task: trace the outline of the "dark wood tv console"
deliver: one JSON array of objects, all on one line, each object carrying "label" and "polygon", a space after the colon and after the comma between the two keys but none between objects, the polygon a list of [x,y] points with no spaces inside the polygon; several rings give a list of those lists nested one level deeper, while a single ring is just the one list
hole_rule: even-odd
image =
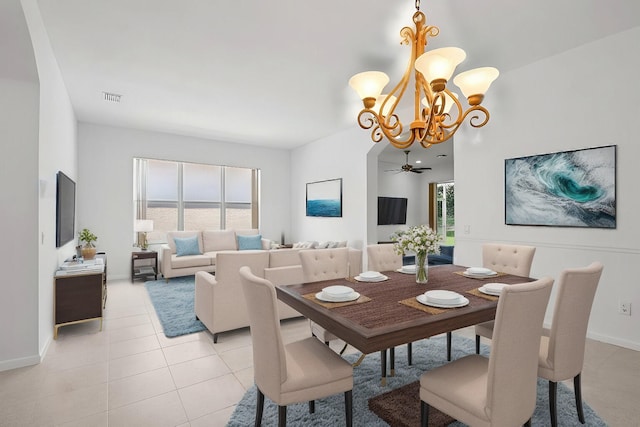
[{"label": "dark wood tv console", "polygon": [[95,256],[104,263],[82,269],[61,269],[57,271],[54,280],[54,339],[57,339],[58,329],[63,326],[96,320],[100,320],[100,330],[102,330],[103,309],[106,304],[107,293],[106,288],[106,254],[100,254]]}]

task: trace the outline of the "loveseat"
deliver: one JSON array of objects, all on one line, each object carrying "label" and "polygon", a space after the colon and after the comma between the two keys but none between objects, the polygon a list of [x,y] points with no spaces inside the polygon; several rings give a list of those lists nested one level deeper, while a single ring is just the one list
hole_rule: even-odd
[{"label": "loveseat", "polygon": [[231,250],[235,251],[246,248],[255,249],[269,249],[271,241],[262,238],[257,229],[239,230],[193,231],[175,231],[167,233],[167,244],[162,245],[160,269],[165,279],[182,276],[193,275],[199,271],[216,272],[216,256],[218,252]]},{"label": "loveseat", "polygon": [[[254,275],[269,280],[276,286],[282,286],[303,283],[304,277],[299,254],[300,249],[291,249],[223,251],[217,253],[215,276],[205,271],[197,272],[195,278],[195,309],[196,315],[213,335],[214,343],[217,342],[220,333],[249,326],[249,319],[240,280],[239,269],[243,266],[249,266]],[[350,248],[343,248],[349,253],[349,275],[354,276],[360,274],[362,267],[362,250]],[[278,300],[279,318],[284,319],[301,316],[298,312]],[[332,249],[312,249],[319,251]]]}]

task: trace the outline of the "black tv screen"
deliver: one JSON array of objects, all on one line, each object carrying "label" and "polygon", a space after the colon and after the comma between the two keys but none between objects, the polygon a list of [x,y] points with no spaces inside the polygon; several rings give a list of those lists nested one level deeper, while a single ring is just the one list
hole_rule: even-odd
[{"label": "black tv screen", "polygon": [[63,173],[60,170],[57,174],[56,212],[56,247],[60,247],[74,239],[75,233],[75,182]]},{"label": "black tv screen", "polygon": [[378,225],[406,224],[407,204],[408,198],[378,197]]}]

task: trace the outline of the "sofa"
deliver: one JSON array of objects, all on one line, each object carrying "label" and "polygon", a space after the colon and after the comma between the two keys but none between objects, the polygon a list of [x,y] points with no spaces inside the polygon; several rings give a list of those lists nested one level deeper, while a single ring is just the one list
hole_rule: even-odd
[{"label": "sofa", "polygon": [[[243,266],[249,266],[253,274],[259,277],[267,279],[277,286],[282,286],[303,283],[304,277],[299,254],[300,249],[290,249],[225,251],[217,252],[215,276],[206,271],[198,271],[195,276],[195,312],[197,317],[213,335],[214,344],[221,333],[249,326],[249,319],[240,280],[239,269]],[[360,274],[362,269],[362,250],[347,248],[349,255],[349,275],[354,276]],[[302,316],[298,312],[278,300],[279,319],[284,319]],[[314,249],[320,251],[329,249]]]},{"label": "sofa", "polygon": [[452,264],[453,262],[454,246],[440,245],[440,254],[428,254],[428,265],[435,265]]},{"label": "sofa", "polygon": [[[261,237],[257,229],[239,230],[193,231],[175,231],[167,233],[167,244],[162,246],[160,257],[160,270],[166,280],[175,277],[194,275],[199,271],[216,272],[216,255],[221,251],[237,251],[244,240],[254,243],[251,238],[259,240],[257,249],[269,249],[271,244],[270,240]],[[190,240],[197,240],[197,245],[189,245]]]}]

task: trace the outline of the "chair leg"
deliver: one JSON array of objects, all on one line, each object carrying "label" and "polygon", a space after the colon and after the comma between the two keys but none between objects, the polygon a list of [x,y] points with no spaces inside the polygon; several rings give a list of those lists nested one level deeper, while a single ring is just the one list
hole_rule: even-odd
[{"label": "chair leg", "polygon": [[407,362],[410,367],[412,364],[412,344],[411,342],[407,344]]},{"label": "chair leg", "polygon": [[429,411],[429,405],[425,402],[421,400],[421,427],[427,427],[428,425]]},{"label": "chair leg", "polygon": [[339,353],[341,356],[344,353],[348,346],[348,343],[345,343],[343,347]]},{"label": "chair leg", "polygon": [[345,406],[346,426],[348,427],[352,427],[353,416],[352,395],[352,390],[350,390],[345,392],[344,397],[345,395]]},{"label": "chair leg", "polygon": [[217,343],[218,337],[218,333],[214,333],[213,336],[213,342],[216,343]]},{"label": "chair leg", "polygon": [[557,383],[549,380],[549,401],[550,409],[551,427],[557,427],[557,410],[556,399]]},{"label": "chair leg", "polygon": [[324,341],[324,342],[326,346],[330,346],[330,342],[328,341]]},{"label": "chair leg", "polygon": [[574,377],[574,387],[576,404],[578,415],[579,421],[583,424],[585,424],[585,420],[583,410],[581,391],[581,374],[579,374]]},{"label": "chair leg", "polygon": [[286,427],[286,412],[287,414],[286,406],[279,406],[278,409],[278,426],[281,427]]},{"label": "chair leg", "polygon": [[531,421],[531,417],[524,425],[524,427],[530,427],[532,426]]},{"label": "chair leg", "polygon": [[257,390],[257,399],[256,410],[255,427],[260,427],[263,413],[264,401],[264,395],[256,386]]},{"label": "chair leg", "polygon": [[480,354],[480,336],[476,334],[475,339],[476,354]]},{"label": "chair leg", "polygon": [[309,413],[311,414],[315,413],[315,402],[314,400],[310,400],[308,403],[309,405]]},{"label": "chair leg", "polygon": [[452,337],[452,332],[447,332],[446,336],[447,346],[447,361],[451,361],[451,357]]}]

